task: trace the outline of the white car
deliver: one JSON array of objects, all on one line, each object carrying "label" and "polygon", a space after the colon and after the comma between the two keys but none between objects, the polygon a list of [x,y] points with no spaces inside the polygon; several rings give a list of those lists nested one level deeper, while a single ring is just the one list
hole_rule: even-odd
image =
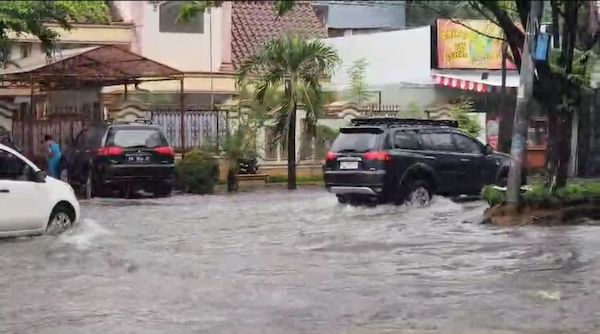
[{"label": "white car", "polygon": [[9,237],[40,234],[58,234],[71,227],[80,216],[80,207],[73,190],[69,184],[48,176],[34,164],[18,152],[0,143],[0,237]]}]

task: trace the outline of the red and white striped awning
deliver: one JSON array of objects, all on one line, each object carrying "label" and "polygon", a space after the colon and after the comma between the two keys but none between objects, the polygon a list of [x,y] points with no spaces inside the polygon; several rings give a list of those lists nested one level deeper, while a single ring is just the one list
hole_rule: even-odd
[{"label": "red and white striped awning", "polygon": [[432,77],[435,83],[435,84],[448,87],[484,93],[492,92],[500,88],[491,85],[475,81],[467,80],[465,79],[455,78],[437,74],[432,74]]}]

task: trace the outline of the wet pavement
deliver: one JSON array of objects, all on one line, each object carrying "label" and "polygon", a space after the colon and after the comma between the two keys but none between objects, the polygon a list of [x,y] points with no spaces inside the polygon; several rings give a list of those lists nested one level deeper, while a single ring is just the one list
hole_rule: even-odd
[{"label": "wet pavement", "polygon": [[301,190],[293,193],[275,191],[224,196],[179,196],[168,199],[123,200],[97,199],[82,203],[84,217],[79,226],[61,236],[19,239],[0,242],[0,333],[251,333],[492,333],[496,330],[518,333],[600,333],[600,226],[500,229],[475,223],[485,207],[479,202],[457,204],[439,197],[431,207],[422,209],[388,206],[357,208],[338,205],[333,197],[319,190]]}]

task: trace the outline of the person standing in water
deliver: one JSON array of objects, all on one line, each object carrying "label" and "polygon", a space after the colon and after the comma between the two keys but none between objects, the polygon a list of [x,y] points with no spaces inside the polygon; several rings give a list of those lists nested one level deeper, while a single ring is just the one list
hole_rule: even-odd
[{"label": "person standing in water", "polygon": [[54,141],[52,136],[48,134],[44,136],[44,141],[47,147],[48,161],[48,171],[49,175],[57,179],[60,179],[60,166],[62,158],[62,153],[59,144]]}]

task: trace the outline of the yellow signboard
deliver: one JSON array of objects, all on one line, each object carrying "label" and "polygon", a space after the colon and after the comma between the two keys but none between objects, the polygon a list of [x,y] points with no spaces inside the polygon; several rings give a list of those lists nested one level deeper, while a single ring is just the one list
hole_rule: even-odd
[{"label": "yellow signboard", "polygon": [[[437,22],[437,64],[439,69],[501,69],[501,65],[502,57],[501,53],[502,41],[484,36],[477,32],[481,32],[487,35],[501,38],[503,35],[502,29],[496,25],[486,20],[460,20],[463,25],[444,19],[439,19]],[[516,69],[516,66],[511,62],[507,60],[507,69]]]}]

